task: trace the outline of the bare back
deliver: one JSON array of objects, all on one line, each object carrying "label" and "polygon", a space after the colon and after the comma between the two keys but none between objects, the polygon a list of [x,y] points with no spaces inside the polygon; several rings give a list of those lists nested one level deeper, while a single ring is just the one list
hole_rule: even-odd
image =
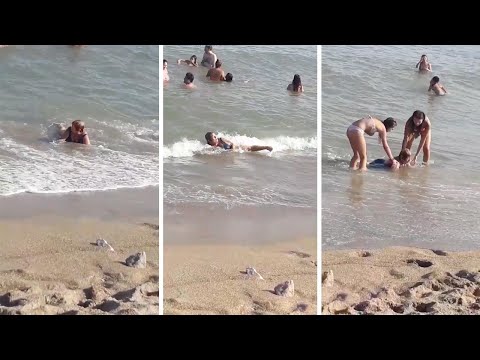
[{"label": "bare back", "polygon": [[215,81],[222,81],[225,77],[225,75],[223,69],[219,68],[214,68],[216,69],[210,69],[207,75],[209,78],[210,76],[210,80]]},{"label": "bare back", "polygon": [[383,123],[379,120],[370,116],[369,116],[356,121],[352,124],[352,125],[356,126],[361,129],[365,131],[368,135],[372,136],[379,130],[378,126],[380,125],[377,123],[381,123],[383,127]]}]

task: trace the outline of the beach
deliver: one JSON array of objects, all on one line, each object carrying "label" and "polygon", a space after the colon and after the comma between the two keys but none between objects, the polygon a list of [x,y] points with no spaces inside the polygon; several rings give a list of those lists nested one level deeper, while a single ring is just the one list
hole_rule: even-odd
[{"label": "beach", "polygon": [[[168,62],[170,81],[164,84],[164,140],[163,151],[164,173],[164,310],[166,314],[263,314],[316,313],[316,268],[311,261],[316,261],[317,88],[316,46],[225,46],[212,46],[226,71],[233,74],[233,82],[212,83],[206,78],[207,68],[177,65],[177,59],[187,59],[194,54],[201,60],[204,46],[164,46],[164,57]],[[246,152],[215,149],[206,144],[205,135],[209,130],[239,145],[267,145],[273,147],[273,151]],[[289,280],[294,280],[295,294],[292,298],[271,294],[275,286]],[[285,90],[296,72],[301,76],[305,94],[291,94]],[[196,89],[186,89],[181,86],[186,72],[194,73]],[[243,274],[250,265],[266,279],[257,281]],[[309,255],[304,258],[288,255],[288,251],[301,251]]]},{"label": "beach", "polygon": [[[0,313],[5,314],[158,314],[159,309],[158,276],[159,257],[158,244],[158,205],[140,206],[141,203],[151,202],[152,196],[158,198],[158,188],[135,190],[129,190],[106,192],[93,195],[83,193],[53,196],[26,194],[12,198],[0,199],[0,246],[2,250],[0,257]],[[125,261],[128,256],[146,251],[147,263],[145,269],[126,266]],[[95,241],[101,238],[113,247],[114,251],[98,246]],[[76,203],[76,209],[71,209],[68,204]],[[38,210],[43,204],[49,204],[42,211]],[[7,207],[11,213],[6,217]],[[78,210],[83,206],[83,211]]]},{"label": "beach", "polygon": [[[5,314],[155,314],[159,312],[158,274],[159,270],[158,230],[159,196],[158,80],[159,71],[158,46],[145,45],[89,46],[76,49],[66,45],[13,45],[0,51],[0,93],[4,110],[0,117],[0,265],[0,313]],[[68,128],[75,119],[83,120],[91,146],[49,139],[49,125],[59,122]],[[147,257],[136,261],[126,259],[144,251]]]},{"label": "beach", "polygon": [[339,250],[322,252],[322,314],[337,314],[428,315],[480,315],[480,268],[479,261],[480,251],[449,252],[437,249],[425,249],[409,247],[388,247],[376,250]]}]

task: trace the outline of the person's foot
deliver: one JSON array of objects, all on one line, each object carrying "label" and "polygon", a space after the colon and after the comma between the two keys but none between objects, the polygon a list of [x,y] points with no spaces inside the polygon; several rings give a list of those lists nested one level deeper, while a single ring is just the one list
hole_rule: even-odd
[{"label": "person's foot", "polygon": [[268,146],[265,148],[271,152],[273,149],[271,146]]}]

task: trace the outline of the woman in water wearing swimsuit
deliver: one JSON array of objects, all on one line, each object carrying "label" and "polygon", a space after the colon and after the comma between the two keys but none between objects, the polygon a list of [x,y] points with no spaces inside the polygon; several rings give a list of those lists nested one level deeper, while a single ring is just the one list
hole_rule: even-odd
[{"label": "woman in water wearing swimsuit", "polygon": [[363,171],[367,170],[367,156],[366,143],[364,135],[366,133],[372,137],[378,131],[379,139],[382,141],[383,147],[388,157],[392,162],[395,167],[397,162],[394,158],[387,142],[387,132],[391,131],[397,124],[395,120],[390,117],[383,121],[383,122],[375,118],[369,116],[356,121],[349,126],[346,133],[353,151],[353,156],[350,163],[350,168],[356,169],[357,163],[360,162],[358,169]]},{"label": "woman in water wearing swimsuit", "polygon": [[230,141],[224,138],[218,138],[216,134],[212,132],[207,132],[205,135],[205,139],[210,146],[216,147],[220,147],[226,150],[231,150],[240,149],[246,151],[252,151],[252,152],[256,151],[267,150],[271,152],[274,149],[270,146],[262,146],[254,145],[250,146],[240,145],[235,145]]},{"label": "woman in water wearing swimsuit", "polygon": [[422,148],[423,150],[423,161],[426,165],[430,158],[431,130],[431,125],[430,121],[423,111],[415,110],[412,115],[407,121],[405,125],[404,136],[402,144],[402,150],[407,149],[411,150],[414,140],[420,136],[421,138],[420,143],[411,164],[415,164],[419,153]]},{"label": "woman in water wearing swimsuit", "polygon": [[73,120],[71,127],[67,128],[64,133],[62,138],[67,142],[79,143],[81,144],[90,145],[90,143],[88,135],[85,131],[85,125],[83,121],[79,120],[75,120],[74,122]]}]

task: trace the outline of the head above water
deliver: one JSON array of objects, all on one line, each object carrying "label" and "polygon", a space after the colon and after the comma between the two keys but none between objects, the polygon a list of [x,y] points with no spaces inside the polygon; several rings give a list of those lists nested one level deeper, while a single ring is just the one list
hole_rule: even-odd
[{"label": "head above water", "polygon": [[205,134],[205,138],[207,142],[208,145],[215,146],[217,144],[218,140],[216,134],[213,132],[208,132]]},{"label": "head above water", "polygon": [[232,82],[233,80],[233,75],[231,73],[227,73],[225,77],[225,81],[228,82]]},{"label": "head above water", "polygon": [[435,76],[431,79],[430,84],[433,85],[437,84],[440,80],[438,76]]},{"label": "head above water", "polygon": [[188,74],[187,72],[184,78],[184,83],[188,85],[189,84],[193,83],[194,79],[194,75],[192,73],[188,72]]},{"label": "head above water", "polygon": [[389,117],[383,121],[383,123],[385,127],[387,132],[391,131],[392,130],[397,126],[397,122],[391,117]]},{"label": "head above water", "polygon": [[80,120],[76,120],[72,122],[71,128],[75,133],[80,134],[84,133],[85,125],[86,124],[82,121]]},{"label": "head above water", "polygon": [[411,159],[411,151],[408,149],[404,149],[400,152],[399,156],[399,160],[400,164],[404,165],[405,164],[409,163]]},{"label": "head above water", "polygon": [[168,63],[166,59],[163,59],[163,69],[166,69],[168,65]]},{"label": "head above water", "polygon": [[210,45],[206,45],[204,49],[204,52],[207,53],[211,51],[213,51],[213,47]]},{"label": "head above water", "polygon": [[421,60],[424,61],[428,61],[427,55],[424,54],[421,56]]},{"label": "head above water", "polygon": [[299,74],[295,74],[293,79],[292,81],[293,89],[294,91],[298,91],[299,87],[302,85],[301,78]]},{"label": "head above water", "polygon": [[222,61],[219,59],[217,59],[215,63],[215,68],[220,68],[222,65]]},{"label": "head above water", "polygon": [[190,58],[190,60],[193,64],[197,64],[197,57],[196,55],[192,55]]},{"label": "head above water", "polygon": [[426,117],[425,113],[419,110],[415,110],[409,120],[413,120],[412,121],[415,127],[417,127],[421,125],[425,119]]}]

